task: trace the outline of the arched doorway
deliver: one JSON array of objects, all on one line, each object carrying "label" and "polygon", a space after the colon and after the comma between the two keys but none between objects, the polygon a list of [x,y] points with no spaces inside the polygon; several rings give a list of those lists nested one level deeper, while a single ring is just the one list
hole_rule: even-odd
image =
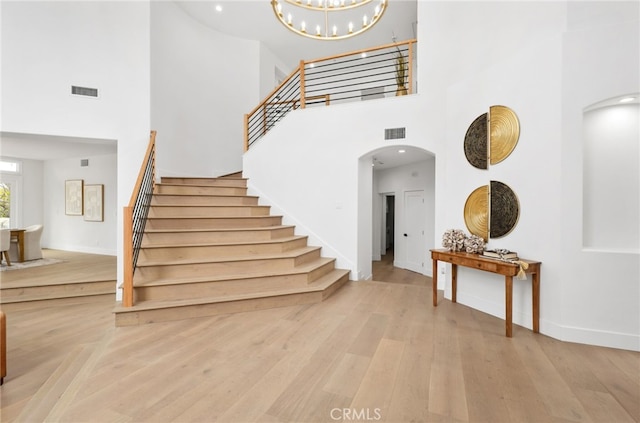
[{"label": "arched doorway", "polygon": [[[374,150],[362,156],[360,160],[359,205],[359,217],[365,220],[370,215],[369,225],[359,225],[358,244],[360,268],[371,270],[370,260],[380,260],[383,255],[393,254],[394,266],[410,270],[431,276],[431,268],[428,252],[434,245],[435,209],[435,157],[432,153],[420,148],[404,145],[395,145]],[[365,267],[364,260],[369,260],[369,267]]]}]

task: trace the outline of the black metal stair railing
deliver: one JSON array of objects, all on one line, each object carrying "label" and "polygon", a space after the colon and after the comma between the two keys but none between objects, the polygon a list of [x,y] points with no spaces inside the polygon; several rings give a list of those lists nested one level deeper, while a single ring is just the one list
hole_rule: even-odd
[{"label": "black metal stair railing", "polygon": [[358,101],[409,94],[415,92],[414,70],[415,40],[410,40],[392,44],[311,61],[301,61],[299,67],[255,108],[245,116],[245,152],[254,143],[263,136],[290,112],[299,108],[315,106],[327,106],[347,102]]},{"label": "black metal stair railing", "polygon": [[152,131],[149,144],[128,206],[124,207],[123,213],[124,243],[123,266],[124,270],[123,285],[123,299],[122,303],[124,307],[130,307],[134,304],[133,285],[133,279],[142,242],[149,210],[155,185],[155,143],[156,131]]}]

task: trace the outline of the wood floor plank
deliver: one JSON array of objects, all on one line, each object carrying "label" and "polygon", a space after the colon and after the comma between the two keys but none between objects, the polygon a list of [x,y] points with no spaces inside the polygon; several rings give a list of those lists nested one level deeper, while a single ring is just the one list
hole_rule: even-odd
[{"label": "wood floor plank", "polygon": [[[379,344],[364,377],[354,398],[350,405],[352,410],[366,410],[364,414],[369,416],[378,414],[382,416],[388,416],[392,396],[396,383],[402,383],[402,381],[397,381],[398,371],[404,348],[404,342],[387,339],[382,339]],[[378,389],[382,386],[386,387],[386,389]]]}]

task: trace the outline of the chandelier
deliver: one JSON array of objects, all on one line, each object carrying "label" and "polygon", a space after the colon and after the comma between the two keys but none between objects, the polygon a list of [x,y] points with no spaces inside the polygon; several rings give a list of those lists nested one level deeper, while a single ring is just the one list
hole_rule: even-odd
[{"label": "chandelier", "polygon": [[270,0],[274,12],[279,21],[290,30],[302,36],[314,39],[325,40],[342,40],[360,34],[371,28],[380,20],[386,9],[388,0]]}]

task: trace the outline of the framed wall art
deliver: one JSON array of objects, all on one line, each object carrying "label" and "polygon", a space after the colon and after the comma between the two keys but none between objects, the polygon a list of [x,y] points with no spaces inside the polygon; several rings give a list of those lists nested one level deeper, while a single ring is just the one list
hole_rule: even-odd
[{"label": "framed wall art", "polygon": [[65,215],[78,216],[83,215],[83,188],[84,180],[65,180]]},{"label": "framed wall art", "polygon": [[88,184],[84,186],[84,220],[89,221],[102,222],[104,219],[104,184]]}]

